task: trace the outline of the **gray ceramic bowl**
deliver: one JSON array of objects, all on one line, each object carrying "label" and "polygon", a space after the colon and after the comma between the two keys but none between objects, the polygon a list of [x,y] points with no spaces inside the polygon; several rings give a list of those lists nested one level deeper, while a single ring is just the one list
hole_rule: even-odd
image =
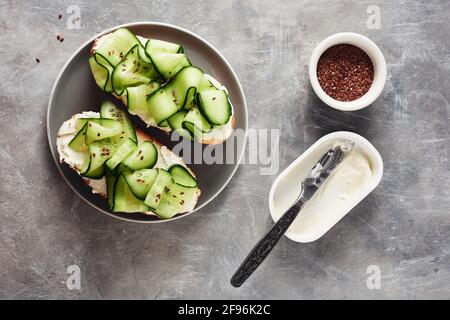
[{"label": "gray ceramic bowl", "polygon": [[[73,115],[83,111],[98,111],[101,101],[108,99],[121,106],[119,101],[101,91],[94,82],[88,63],[89,51],[95,38],[121,27],[126,27],[136,34],[148,38],[154,38],[178,43],[183,46],[192,63],[214,77],[227,87],[231,101],[234,107],[236,129],[247,130],[247,110],[246,103],[242,88],[234,71],[222,55],[210,44],[198,36],[182,28],[162,23],[144,22],[138,22],[115,27],[98,34],[79,48],[64,66],[56,80],[49,99],[47,119],[47,130],[50,148],[57,167],[65,180],[78,195],[88,203],[102,212],[117,218],[134,222],[151,223],[169,221],[183,217],[200,209],[216,197],[228,183],[235,172],[244,153],[245,141],[236,140],[235,147],[234,164],[190,165],[191,169],[196,173],[202,193],[194,211],[176,216],[172,219],[162,220],[155,217],[139,214],[114,213],[109,210],[105,199],[91,193],[90,188],[83,184],[81,177],[66,165],[60,163],[56,144],[57,132],[62,123]],[[145,129],[145,125],[136,117],[132,117],[134,124],[147,132],[169,147],[174,145],[169,136],[154,128]],[[217,148],[217,152],[221,153],[221,148]]]}]

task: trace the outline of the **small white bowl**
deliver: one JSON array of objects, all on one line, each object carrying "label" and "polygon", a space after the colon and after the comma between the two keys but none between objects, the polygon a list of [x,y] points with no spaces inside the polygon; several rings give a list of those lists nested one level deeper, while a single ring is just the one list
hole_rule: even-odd
[{"label": "small white bowl", "polygon": [[269,196],[269,208],[273,220],[277,221],[282,215],[294,202],[301,188],[301,182],[312,167],[329,148],[331,148],[336,141],[346,139],[355,142],[355,150],[362,154],[368,159],[372,173],[367,185],[350,201],[336,208],[335,214],[323,216],[318,215],[314,222],[314,228],[309,228],[311,224],[304,221],[312,220],[302,218],[302,211],[285,234],[289,238],[294,241],[303,243],[315,241],[325,234],[329,230],[370,193],[374,190],[381,180],[383,172],[383,164],[381,156],[374,146],[367,140],[363,137],[355,133],[343,131],[339,131],[326,135],[320,139],[309,148],[284,170],[280,174],[275,180],[271,188]]},{"label": "small white bowl", "polygon": [[[360,34],[348,32],[343,32],[332,35],[320,42],[313,52],[309,64],[309,74],[310,82],[315,92],[322,101],[333,108],[344,111],[352,111],[361,109],[366,107],[372,103],[378,98],[382,91],[386,82],[387,70],[385,59],[381,51],[375,43],[366,37]],[[339,44],[350,44],[358,47],[364,51],[370,58],[374,68],[374,77],[372,85],[366,94],[355,100],[346,102],[337,100],[329,96],[320,86],[317,76],[317,65],[320,57],[328,48]]]}]

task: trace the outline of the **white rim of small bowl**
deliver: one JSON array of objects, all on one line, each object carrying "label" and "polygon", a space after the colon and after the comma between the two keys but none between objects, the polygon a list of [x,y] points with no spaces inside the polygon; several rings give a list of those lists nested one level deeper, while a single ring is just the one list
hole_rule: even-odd
[{"label": "white rim of small bowl", "polygon": [[[344,111],[352,111],[361,109],[366,107],[373,103],[380,95],[385,85],[387,74],[387,68],[384,56],[378,46],[370,39],[360,34],[351,32],[344,32],[332,35],[320,42],[314,50],[311,56],[309,64],[309,74],[310,82],[314,91],[321,100],[328,105],[333,108]],[[367,93],[355,100],[346,102],[337,100],[326,94],[320,85],[317,76],[317,65],[320,57],[328,48],[339,44],[350,44],[358,47],[364,51],[371,59],[374,69],[374,78],[371,86]]]},{"label": "white rim of small bowl", "polygon": [[[184,28],[171,24],[159,22],[139,21],[137,22],[127,23],[109,28],[97,34],[81,45],[70,57],[63,66],[54,83],[49,97],[49,101],[47,107],[46,129],[49,146],[58,171],[69,186],[78,196],[91,206],[95,208],[99,211],[107,215],[117,219],[130,222],[147,224],[156,223],[162,223],[177,220],[190,215],[196,212],[204,207],[217,197],[229,183],[240,165],[244,156],[247,142],[248,116],[248,110],[245,95],[242,86],[236,73],[226,58],[210,43],[198,35]],[[239,91],[243,98],[243,104],[245,115],[245,136],[242,151],[237,161],[236,165],[231,174],[216,193],[211,196],[206,202],[189,212],[177,215],[169,219],[149,220],[138,220],[130,219],[125,216],[114,215],[92,203],[76,190],[72,183],[67,179],[59,165],[59,160],[55,156],[52,141],[50,135],[49,121],[50,117],[50,108],[57,85],[66,69],[74,58],[80,53],[83,48],[99,37],[111,32],[119,28],[136,26],[141,25],[160,26],[175,29],[188,34],[193,37],[198,39],[203,42],[213,50],[225,63],[231,72],[233,77],[237,82]]]}]

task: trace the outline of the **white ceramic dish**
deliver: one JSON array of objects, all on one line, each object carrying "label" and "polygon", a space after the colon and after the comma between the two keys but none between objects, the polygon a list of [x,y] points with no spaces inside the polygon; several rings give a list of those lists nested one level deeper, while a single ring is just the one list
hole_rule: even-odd
[{"label": "white ceramic dish", "polygon": [[[328,105],[336,109],[344,111],[352,111],[361,109],[366,107],[372,103],[378,98],[382,91],[386,82],[387,70],[385,59],[381,51],[375,43],[366,37],[360,34],[348,32],[334,34],[320,42],[313,52],[309,64],[309,78],[314,91],[321,100]],[[371,60],[374,68],[374,77],[372,85],[366,94],[355,100],[347,102],[337,100],[326,94],[320,85],[317,76],[317,65],[320,57],[328,48],[339,44],[350,44],[358,47],[367,53]]]},{"label": "white ceramic dish", "polygon": [[274,221],[277,221],[281,216],[294,202],[298,195],[300,188],[301,182],[312,167],[327,150],[337,141],[341,139],[347,139],[355,142],[355,150],[362,154],[368,159],[372,173],[371,177],[368,183],[353,201],[344,207],[338,208],[336,215],[330,215],[329,219],[323,220],[319,227],[314,230],[310,230],[307,232],[296,232],[292,230],[302,230],[302,228],[298,228],[294,225],[300,222],[301,212],[292,225],[286,232],[286,236],[294,241],[303,243],[317,240],[329,230],[372,191],[379,183],[382,177],[383,171],[383,164],[381,156],[374,146],[367,140],[358,134],[350,132],[338,131],[327,135],[321,138],[309,148],[280,174],[274,182],[271,188],[269,196],[269,207],[271,215]]}]

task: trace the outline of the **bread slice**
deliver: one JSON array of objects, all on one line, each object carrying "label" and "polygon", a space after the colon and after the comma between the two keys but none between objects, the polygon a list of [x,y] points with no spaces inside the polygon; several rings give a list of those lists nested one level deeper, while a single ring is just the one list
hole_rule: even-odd
[{"label": "bread slice", "polygon": [[[79,174],[82,162],[83,162],[85,154],[82,152],[73,151],[68,145],[78,131],[75,128],[76,118],[97,118],[101,116],[98,112],[81,112],[73,116],[62,124],[57,135],[57,147],[61,163],[65,163]],[[161,168],[166,169],[174,164],[179,164],[186,168],[192,176],[195,176],[191,169],[187,167],[182,158],[178,156],[169,149],[154,138],[141,130],[136,129],[136,135],[139,142],[146,141],[150,141],[154,144],[158,151],[158,160],[154,168]],[[104,177],[98,180],[82,177],[85,184],[91,188],[93,193],[97,194],[105,198],[107,197],[106,180]],[[201,192],[199,188],[198,188],[194,197],[184,205],[182,210],[178,214],[192,211],[195,207]],[[142,213],[150,215],[156,215],[151,211]]]},{"label": "bread slice", "polygon": [[[204,144],[218,144],[222,143],[230,137],[232,133],[235,126],[234,110],[233,106],[230,101],[230,103],[232,110],[232,114],[228,123],[219,127],[213,127],[211,131],[203,134],[197,142]],[[95,55],[96,49],[113,33],[107,33],[95,39],[90,51],[91,55]],[[173,132],[170,127],[159,127],[152,119],[142,120],[146,123],[147,127],[155,127],[167,133]],[[224,90],[228,93],[228,91],[225,86],[224,86],[214,78],[206,73],[205,75],[211,82],[215,87]],[[117,96],[113,91],[112,95],[119,99],[127,107],[127,100],[126,96]],[[136,36],[144,47],[148,39],[144,38],[140,36]]]}]

